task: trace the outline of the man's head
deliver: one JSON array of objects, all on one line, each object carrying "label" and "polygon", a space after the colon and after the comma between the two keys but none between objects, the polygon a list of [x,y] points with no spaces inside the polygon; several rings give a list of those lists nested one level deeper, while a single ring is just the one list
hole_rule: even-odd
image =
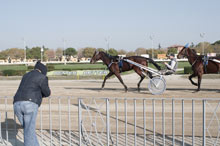
[{"label": "man's head", "polygon": [[172,59],[176,56],[172,53],[167,56],[171,59]]},{"label": "man's head", "polygon": [[40,70],[42,74],[46,75],[47,73],[47,67],[39,61],[38,60],[34,68],[35,69],[36,69]]}]

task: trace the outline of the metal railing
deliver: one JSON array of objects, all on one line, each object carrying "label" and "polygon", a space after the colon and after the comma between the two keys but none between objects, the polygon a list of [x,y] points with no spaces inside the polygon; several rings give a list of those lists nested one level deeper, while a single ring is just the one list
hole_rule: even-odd
[{"label": "metal railing", "polygon": [[[39,110],[37,121],[36,130],[40,145],[124,145],[196,145],[220,145],[219,137],[220,131],[220,120],[219,122],[220,112],[219,107],[220,99],[216,98],[132,98],[85,98],[63,97],[51,97],[44,100]],[[6,97],[2,97],[0,101],[0,144],[11,145],[19,145],[23,143],[23,131],[19,123],[14,116],[13,109],[12,98]]]}]

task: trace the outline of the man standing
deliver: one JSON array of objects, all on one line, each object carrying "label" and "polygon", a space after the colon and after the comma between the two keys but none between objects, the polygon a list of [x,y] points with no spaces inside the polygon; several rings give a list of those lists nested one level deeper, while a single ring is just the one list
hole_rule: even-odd
[{"label": "man standing", "polygon": [[167,68],[165,73],[163,74],[168,75],[170,75],[174,73],[174,71],[175,73],[178,65],[177,60],[174,56],[174,54],[172,54],[168,55],[168,56],[170,60],[170,62],[168,63],[164,62],[164,63],[166,67]]},{"label": "man standing", "polygon": [[24,146],[39,146],[35,130],[36,121],[38,109],[40,107],[42,100],[43,97],[47,97],[50,96],[50,89],[48,83],[47,70],[46,66],[41,63],[38,61],[35,66],[33,70],[25,74],[22,79],[18,89],[14,97],[14,102],[13,100],[14,106],[14,112],[18,119],[24,129]]}]

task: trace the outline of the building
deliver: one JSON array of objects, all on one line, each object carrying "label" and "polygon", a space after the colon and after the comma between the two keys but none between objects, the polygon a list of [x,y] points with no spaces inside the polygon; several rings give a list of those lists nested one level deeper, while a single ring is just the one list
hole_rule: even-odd
[{"label": "building", "polygon": [[166,54],[157,54],[157,59],[167,59],[167,58]]},{"label": "building", "polygon": [[71,56],[69,59],[69,61],[74,62],[78,62],[78,58],[76,57]]},{"label": "building", "polygon": [[216,53],[207,53],[207,56],[212,57],[216,57]]},{"label": "building", "polygon": [[118,56],[122,58],[126,57],[126,55],[125,54],[121,55],[123,54],[119,55]]},{"label": "building", "polygon": [[142,57],[149,58],[149,54],[141,54]]}]

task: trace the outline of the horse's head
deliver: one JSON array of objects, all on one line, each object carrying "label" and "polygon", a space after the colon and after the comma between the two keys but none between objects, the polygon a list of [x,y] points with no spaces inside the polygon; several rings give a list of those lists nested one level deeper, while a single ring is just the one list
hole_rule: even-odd
[{"label": "horse's head", "polygon": [[189,50],[188,44],[184,46],[182,50],[178,53],[177,58],[180,59],[186,57],[190,56],[189,55],[188,52],[188,48]]},{"label": "horse's head", "polygon": [[95,51],[92,58],[91,57],[90,63],[93,64],[101,58],[101,56],[99,51]]}]

